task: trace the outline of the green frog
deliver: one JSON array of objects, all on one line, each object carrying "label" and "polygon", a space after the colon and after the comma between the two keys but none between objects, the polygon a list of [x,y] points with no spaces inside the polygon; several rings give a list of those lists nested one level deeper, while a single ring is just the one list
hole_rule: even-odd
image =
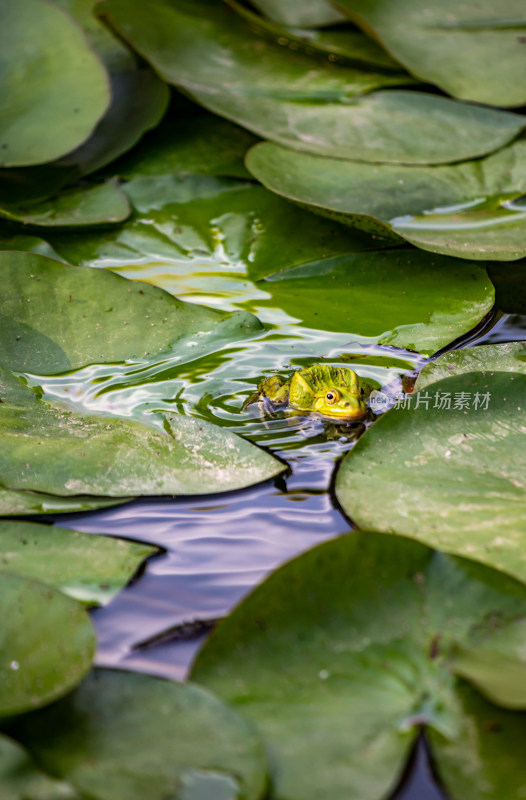
[{"label": "green frog", "polygon": [[323,416],[347,422],[351,422],[363,419],[368,413],[366,400],[374,387],[367,381],[361,378],[350,368],[318,364],[295,372],[288,380],[284,381],[278,376],[272,376],[260,382],[257,392],[246,400],[245,407],[257,400],[272,407],[287,407],[303,413],[318,413]]}]

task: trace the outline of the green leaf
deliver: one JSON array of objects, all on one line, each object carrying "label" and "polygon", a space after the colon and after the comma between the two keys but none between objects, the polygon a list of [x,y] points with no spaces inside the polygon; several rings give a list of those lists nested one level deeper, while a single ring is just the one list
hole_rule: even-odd
[{"label": "green leaf", "polygon": [[198,173],[205,175],[251,178],[243,163],[246,152],[258,140],[252,134],[212,114],[203,112],[198,114],[194,114],[166,120],[151,133],[128,155],[112,166],[112,171],[127,179],[143,176],[164,176],[185,173]]},{"label": "green leaf", "polygon": [[0,569],[49,584],[88,606],[105,605],[129,581],[145,558],[157,552],[157,548],[107,536],[99,536],[66,529],[25,522],[0,521]]},{"label": "green leaf", "polygon": [[454,0],[443,0],[439,3],[424,5],[418,0],[338,0],[337,6],[355,21],[377,37],[391,54],[419,78],[434,83],[448,93],[463,99],[500,106],[520,106],[526,104],[526,89],[517,76],[524,74],[526,67],[526,51],[523,40],[526,18],[523,0],[499,0],[497,5],[491,0],[466,0],[460,5]]},{"label": "green leaf", "polygon": [[13,490],[0,486],[0,516],[10,516],[42,514],[70,513],[80,511],[85,511],[122,504],[134,498],[112,498],[81,496],[60,497],[47,494],[21,490],[22,491]]},{"label": "green leaf", "polygon": [[[421,725],[426,726],[439,776],[450,800],[515,800],[523,784],[523,743],[526,732],[526,715],[500,711],[456,677],[451,659],[456,648],[491,617],[495,627],[502,628],[526,613],[526,587],[498,572],[466,560],[452,557],[399,537],[359,531],[322,544],[275,571],[216,628],[200,652],[192,670],[192,679],[201,682],[242,713],[254,724],[266,742],[272,767],[273,795],[283,800],[338,800],[384,800],[395,789]],[[493,721],[498,725],[499,736],[489,734]]]},{"label": "green leaf", "polygon": [[317,218],[295,207],[256,184],[199,175],[178,176],[161,175],[133,179],[124,187],[134,212],[124,227],[110,231],[91,231],[74,235],[53,232],[47,236],[60,255],[71,263],[109,267],[128,277],[156,283],[177,296],[190,296],[205,303],[210,302],[212,281],[223,302],[229,295],[236,304],[242,302],[244,294],[258,299],[262,291],[251,282],[284,268],[349,253],[381,248],[390,241],[347,230],[336,223]]},{"label": "green leaf", "polygon": [[0,166],[14,166],[38,164],[56,159],[74,149],[87,139],[109,105],[110,91],[108,76],[102,63],[92,50],[82,32],[68,15],[54,5],[43,0],[0,0],[0,16],[2,20],[0,37]]},{"label": "green leaf", "polygon": [[525,374],[505,372],[485,372],[460,375],[433,383],[412,397],[407,407],[396,407],[381,417],[344,458],[336,479],[336,493],[343,510],[360,527],[407,535],[448,552],[461,554],[501,569],[522,580],[526,579],[526,529],[523,522],[526,509],[526,428],[524,421]]},{"label": "green leaf", "polygon": [[17,206],[4,205],[0,207],[0,216],[11,221],[39,227],[79,227],[97,225],[104,225],[121,222],[129,216],[130,212],[128,201],[114,179],[98,185],[71,189],[62,193],[55,198],[30,205],[25,204]]},{"label": "green leaf", "polygon": [[488,371],[505,372],[526,372],[526,342],[511,342],[494,345],[481,345],[459,350],[453,350],[428,363],[419,374],[414,387],[414,391],[419,391],[431,384],[445,378],[472,372],[484,373]]},{"label": "green leaf", "polygon": [[107,0],[99,5],[104,18],[144,57],[165,80],[181,88],[209,110],[226,117],[265,138],[302,150],[338,157],[377,162],[437,163],[463,160],[488,153],[507,144],[525,127],[524,117],[497,110],[459,103],[436,95],[414,92],[373,90],[408,82],[398,75],[354,69],[284,48],[254,33],[242,19],[224,4],[208,0],[181,0],[175,5],[164,0],[151,0],[147,6],[139,0]]},{"label": "green leaf", "polygon": [[297,26],[314,27],[330,25],[346,20],[342,14],[329,3],[324,0],[304,0],[300,3],[295,0],[254,0],[253,5],[270,18],[279,24]]},{"label": "green leaf", "polygon": [[224,338],[241,339],[260,330],[262,326],[254,316],[241,312],[229,315],[179,301],[160,289],[146,284],[126,280],[108,271],[71,267],[38,255],[16,252],[0,252],[0,279],[5,289],[0,320],[0,362],[14,370],[46,374],[53,374],[89,364],[151,358],[175,348],[179,339],[186,348],[183,338],[199,334],[220,340]]},{"label": "green leaf", "polygon": [[473,262],[460,262],[456,259],[429,255],[410,249],[395,249],[383,251],[341,256],[285,270],[269,277],[261,284],[271,295],[269,299],[261,301],[261,305],[277,306],[309,327],[343,332],[348,331],[374,339],[379,342],[425,353],[434,352],[473,328],[491,309],[494,297],[493,288],[484,268],[474,268]]},{"label": "green leaf", "polygon": [[332,217],[343,223],[380,234],[400,237],[422,249],[464,258],[508,261],[522,258],[526,253],[526,203],[523,196],[526,191],[526,140],[522,139],[485,159],[453,165],[428,167],[416,166],[373,165],[327,158],[298,152],[270,143],[258,144],[248,152],[246,162],[249,169],[267,188],[318,213]]},{"label": "green leaf", "polygon": [[96,642],[94,632],[87,613],[82,606],[53,587],[5,572],[0,572],[0,610],[3,622],[0,644],[0,716],[7,716],[27,711],[47,704],[70,691],[89,670],[95,651]]},{"label": "green leaf", "polygon": [[40,767],[54,775],[65,778],[80,791],[94,800],[148,800],[216,798],[220,800],[257,800],[263,796],[266,784],[265,756],[260,741],[243,719],[202,688],[127,672],[95,670],[76,691],[60,702],[15,722],[14,733],[28,748]]},{"label": "green leaf", "polygon": [[81,147],[59,160],[57,167],[75,167],[75,177],[90,173],[109,163],[135,145],[145,132],[158,124],[166,110],[169,99],[169,90],[165,83],[147,66],[138,62],[134,55],[94,16],[97,0],[53,0],[71,14],[85,32],[92,46],[107,68],[111,83],[111,105],[88,140]]},{"label": "green leaf", "polygon": [[453,656],[453,667],[456,673],[473,683],[495,704],[514,709],[526,709],[526,655],[524,645],[526,638],[526,620],[522,618],[496,627],[492,618],[477,629],[467,641],[455,649]]},{"label": "green leaf", "polygon": [[84,494],[118,497],[126,495],[149,495],[204,494],[242,488],[275,476],[286,469],[286,465],[247,441],[218,426],[195,418],[170,414],[156,419],[164,423],[165,433],[140,423],[113,418],[83,416],[40,402],[33,392],[11,373],[0,367],[0,435],[3,441],[0,456],[0,484],[11,489],[22,489],[66,496]]},{"label": "green leaf", "polygon": [[4,736],[0,735],[0,795],[3,800],[81,800],[76,792],[64,782],[52,779],[40,772],[32,762],[25,751],[13,741]]},{"label": "green leaf", "polygon": [[352,25],[332,27],[327,30],[322,30],[297,27],[289,27],[285,24],[279,24],[259,15],[236,0],[226,0],[230,6],[250,22],[252,29],[263,35],[269,35],[282,46],[287,46],[293,51],[298,49],[312,55],[316,52],[329,56],[329,60],[334,63],[355,65],[359,64],[368,68],[380,68],[403,73],[402,66],[375,42]]}]

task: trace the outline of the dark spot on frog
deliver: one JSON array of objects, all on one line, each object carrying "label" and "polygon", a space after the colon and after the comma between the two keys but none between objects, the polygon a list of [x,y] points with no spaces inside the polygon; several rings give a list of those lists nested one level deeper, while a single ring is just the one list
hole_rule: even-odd
[{"label": "dark spot on frog", "polygon": [[430,643],[429,650],[429,658],[432,660],[436,660],[440,653],[440,648],[439,644],[442,637],[442,633],[437,633],[432,639]]}]

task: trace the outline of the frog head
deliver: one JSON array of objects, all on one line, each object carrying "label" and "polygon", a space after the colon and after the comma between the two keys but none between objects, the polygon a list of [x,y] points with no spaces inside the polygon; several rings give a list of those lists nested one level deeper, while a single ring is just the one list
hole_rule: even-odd
[{"label": "frog head", "polygon": [[295,373],[290,382],[289,403],[301,411],[315,411],[325,416],[346,421],[361,420],[367,413],[364,392],[357,375],[353,370],[343,367],[335,367],[328,365],[315,365]]}]

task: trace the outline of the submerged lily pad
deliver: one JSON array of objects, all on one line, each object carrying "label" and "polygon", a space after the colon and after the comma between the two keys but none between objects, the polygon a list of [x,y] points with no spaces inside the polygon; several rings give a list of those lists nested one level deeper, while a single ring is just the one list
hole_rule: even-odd
[{"label": "submerged lily pad", "polygon": [[79,601],[89,606],[106,604],[133,576],[144,559],[157,552],[157,548],[112,537],[89,534],[57,527],[25,522],[0,521],[0,569],[52,585]]},{"label": "submerged lily pad", "polygon": [[45,514],[68,513],[86,511],[116,505],[130,501],[132,497],[117,498],[91,497],[86,495],[78,496],[60,497],[48,494],[21,490],[17,491],[0,486],[0,516],[15,516],[39,514]]},{"label": "submerged lily pad", "polygon": [[2,439],[0,454],[0,485],[13,489],[22,489],[66,496],[84,494],[118,497],[128,495],[204,494],[242,488],[275,476],[287,466],[249,442],[222,428],[192,417],[169,415],[158,418],[164,425],[165,433],[143,424],[123,419],[81,416],[41,402],[31,390],[12,374],[0,367],[0,435]]},{"label": "submerged lily pad", "polygon": [[336,479],[336,494],[343,509],[359,527],[407,535],[448,552],[464,555],[503,570],[522,580],[526,580],[526,432],[524,404],[526,395],[526,374],[515,372],[471,372],[432,383],[411,397],[406,406],[396,407],[381,417],[343,460]]},{"label": "submerged lily pad", "polygon": [[341,256],[285,270],[270,277],[261,284],[271,295],[270,299],[261,301],[262,305],[278,306],[310,327],[342,332],[349,331],[364,336],[376,338],[380,344],[388,344],[430,354],[474,327],[492,308],[494,297],[493,288],[484,268],[474,267],[473,263],[440,256],[433,256],[410,249],[393,249],[384,251]]},{"label": "submerged lily pad", "polygon": [[83,33],[68,15],[54,5],[43,0],[0,0],[0,15],[2,22],[0,35],[0,166],[14,166],[38,164],[56,159],[74,149],[86,140],[109,105],[110,91],[108,76],[102,63],[91,49]]},{"label": "submerged lily pad", "polygon": [[442,379],[470,372],[484,373],[488,371],[501,372],[526,372],[526,342],[512,342],[494,345],[481,345],[448,352],[427,364],[419,374],[414,387],[414,391],[420,391],[429,385]]},{"label": "submerged lily pad", "polygon": [[526,139],[522,139],[485,159],[453,165],[427,167],[419,166],[373,165],[327,158],[294,151],[268,142],[257,145],[248,152],[246,163],[249,169],[267,188],[316,212],[333,217],[346,224],[385,235],[400,237],[422,249],[470,259],[511,260],[522,258],[526,253],[526,203],[523,198],[526,191]]},{"label": "submerged lily pad", "polygon": [[126,196],[120,189],[116,181],[112,180],[98,185],[71,189],[62,193],[55,198],[30,205],[12,206],[4,205],[0,206],[0,216],[11,221],[39,227],[79,227],[96,225],[98,226],[121,222],[129,216],[130,208]]},{"label": "submerged lily pad", "polygon": [[151,0],[147,6],[140,0],[106,0],[98,6],[105,19],[146,58],[164,79],[181,88],[209,110],[234,121],[261,136],[291,147],[332,156],[377,162],[442,163],[480,156],[503,146],[515,138],[525,125],[524,117],[497,110],[459,103],[446,98],[421,92],[373,91],[413,81],[396,74],[355,69],[288,49],[254,33],[244,20],[225,4],[209,0],[181,0],[175,5],[164,0]]},{"label": "submerged lily pad", "polygon": [[90,668],[96,645],[95,634],[87,613],[82,606],[53,587],[21,576],[0,571],[0,609],[2,617],[2,639],[0,645],[0,716],[7,716],[27,711],[45,705],[70,691],[84,676]]},{"label": "submerged lily pad", "polygon": [[434,83],[454,97],[500,106],[520,106],[526,104],[526,88],[518,77],[526,72],[526,50],[523,39],[526,22],[523,0],[501,0],[496,4],[491,0],[465,0],[460,4],[454,0],[443,0],[439,3],[425,4],[418,0],[338,0],[337,6],[379,39],[389,52],[419,78]]},{"label": "submerged lily pad", "polygon": [[74,789],[64,782],[53,779],[38,770],[25,751],[17,744],[7,737],[0,735],[0,795],[3,800],[82,800]]},{"label": "submerged lily pad", "polygon": [[[526,613],[526,586],[484,566],[440,553],[406,539],[365,532],[352,534],[329,541],[283,566],[257,588],[213,632],[193,664],[192,676],[242,712],[262,734],[269,752],[275,796],[283,800],[343,800],[384,800],[392,795],[422,724],[426,729],[439,775],[451,800],[513,800],[523,784],[523,738],[526,733],[526,714],[502,712],[456,676],[454,655],[459,645],[470,644],[481,625],[499,630]],[[498,665],[493,674],[499,682]]]},{"label": "submerged lily pad", "polygon": [[229,315],[182,302],[156,287],[126,280],[107,271],[71,267],[38,255],[18,252],[0,252],[0,278],[5,289],[0,317],[0,361],[10,369],[41,374],[53,374],[93,363],[112,362],[152,357],[173,348],[183,336],[206,334],[219,338],[241,339],[261,329],[259,321],[250,314],[239,312]]},{"label": "submerged lily pad", "polygon": [[243,719],[207,691],[194,685],[171,682],[144,675],[107,670],[95,670],[78,689],[60,702],[20,719],[10,729],[28,748],[40,767],[54,775],[66,779],[80,791],[94,800],[163,800],[170,797],[185,800],[212,798],[219,800],[260,800],[266,787],[266,765],[264,752],[259,739]]}]

